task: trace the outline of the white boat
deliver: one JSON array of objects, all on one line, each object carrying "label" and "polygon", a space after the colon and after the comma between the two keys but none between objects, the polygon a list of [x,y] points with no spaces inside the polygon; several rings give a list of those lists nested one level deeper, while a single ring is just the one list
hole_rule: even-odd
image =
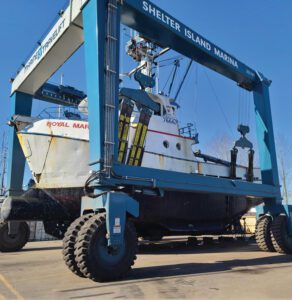
[{"label": "white boat", "polygon": [[[86,181],[90,175],[89,160],[89,128],[87,120],[54,119],[50,118],[46,119],[32,118],[20,116],[14,116],[13,121],[16,125],[18,138],[30,169],[37,188],[44,189],[67,188],[83,188]],[[164,96],[150,94],[151,98],[157,103],[161,104],[161,113],[153,115],[150,120],[144,147],[144,153],[141,166],[149,168],[159,169],[192,174],[197,174],[222,177],[228,177],[231,169],[227,166],[205,162],[195,157],[194,152],[195,141],[194,137],[190,135],[186,136],[181,134],[176,115],[177,106],[172,103],[170,99]],[[126,157],[127,162],[129,153],[136,130],[140,113],[135,111],[131,119],[131,124],[129,132],[129,142]],[[238,166],[237,171],[237,176],[245,180],[247,168]],[[259,172],[254,176],[259,178]]]}]

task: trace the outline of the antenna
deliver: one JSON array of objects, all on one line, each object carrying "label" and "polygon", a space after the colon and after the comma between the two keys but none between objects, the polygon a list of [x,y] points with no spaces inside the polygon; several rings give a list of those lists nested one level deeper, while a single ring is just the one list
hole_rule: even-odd
[{"label": "antenna", "polygon": [[[64,73],[61,73],[60,80],[60,85],[63,86],[64,84]],[[60,104],[58,107],[58,117],[60,120],[61,116],[61,112],[62,108]]]}]

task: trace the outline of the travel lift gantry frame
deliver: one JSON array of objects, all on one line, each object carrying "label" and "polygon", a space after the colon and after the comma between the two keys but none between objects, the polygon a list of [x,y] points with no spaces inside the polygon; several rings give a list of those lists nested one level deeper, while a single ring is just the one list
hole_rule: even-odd
[{"label": "travel lift gantry frame", "polygon": [[[93,174],[98,175],[92,185],[96,198],[84,197],[82,201],[82,215],[85,211],[102,209],[106,211],[108,245],[118,250],[123,244],[127,213],[137,218],[139,214],[139,203],[127,194],[118,191],[119,186],[130,186],[151,189],[211,193],[251,197],[260,197],[264,199],[264,204],[258,211],[258,215],[265,220],[279,219],[279,215],[284,216],[284,225],[286,238],[291,230],[289,207],[282,205],[278,173],[269,94],[270,81],[260,73],[255,71],[186,26],[149,1],[135,0],[71,0],[69,6],[63,13],[53,28],[15,78],[12,84],[11,100],[12,114],[30,115],[33,96],[55,71],[84,43],[87,89],[89,107],[88,111],[90,128],[90,164]],[[256,118],[256,126],[262,178],[262,185],[233,179],[219,178],[125,165],[118,161],[119,66],[120,36],[120,23],[138,31],[142,36],[164,48],[170,48],[236,82],[240,87],[253,93]],[[25,160],[15,134],[11,128],[10,137],[9,176],[9,196],[22,192],[23,173]],[[130,99],[154,110],[155,104],[144,91],[126,89]],[[261,223],[261,229],[266,235],[264,248],[269,241],[269,228]],[[283,227],[283,222],[278,223]]]}]

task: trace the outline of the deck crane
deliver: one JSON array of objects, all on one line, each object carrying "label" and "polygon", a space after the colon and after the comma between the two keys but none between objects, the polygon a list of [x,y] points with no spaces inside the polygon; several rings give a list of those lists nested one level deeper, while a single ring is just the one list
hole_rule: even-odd
[{"label": "deck crane", "polygon": [[[281,198],[269,94],[269,87],[271,83],[263,74],[252,69],[227,52],[209,41],[148,0],[72,0],[55,25],[13,81],[11,93],[11,105],[13,114],[30,115],[32,100],[36,93],[54,72],[84,43],[90,130],[90,162],[92,177],[88,186],[91,192],[82,199],[81,217],[74,222],[80,230],[77,237],[74,230],[68,233],[68,240],[74,240],[75,246],[70,251],[70,265],[76,274],[98,280],[110,280],[119,278],[129,270],[135,259],[137,242],[135,230],[139,227],[139,217],[145,213],[138,195],[135,191],[163,196],[171,194],[213,196],[220,195],[234,202],[238,198],[259,199],[265,204],[258,208],[257,240],[261,249],[288,253],[292,251],[291,222],[291,208],[282,204]],[[146,116],[148,112],[158,110],[157,103],[143,90],[126,89],[119,91],[119,64],[120,22],[138,32],[141,36],[164,49],[169,48],[232,80],[243,89],[253,93],[262,182],[260,184],[235,178],[221,178],[154,169],[124,163],[119,158],[119,95],[141,105]],[[2,210],[2,217],[9,214],[13,200],[21,191],[25,158],[19,155],[20,147],[14,132],[11,130],[8,181],[9,196]],[[152,80],[145,75],[140,78],[145,85]]]}]

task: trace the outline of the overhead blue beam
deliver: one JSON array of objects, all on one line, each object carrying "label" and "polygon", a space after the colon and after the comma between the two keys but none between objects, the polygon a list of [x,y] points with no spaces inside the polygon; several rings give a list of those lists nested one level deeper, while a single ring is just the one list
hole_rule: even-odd
[{"label": "overhead blue beam", "polygon": [[194,31],[148,0],[124,0],[121,12],[121,22],[141,33],[145,37],[155,42],[164,48],[168,47],[225,76],[235,81],[241,86],[249,90],[253,90],[253,85],[257,80],[256,72],[230,54],[225,51]]}]

